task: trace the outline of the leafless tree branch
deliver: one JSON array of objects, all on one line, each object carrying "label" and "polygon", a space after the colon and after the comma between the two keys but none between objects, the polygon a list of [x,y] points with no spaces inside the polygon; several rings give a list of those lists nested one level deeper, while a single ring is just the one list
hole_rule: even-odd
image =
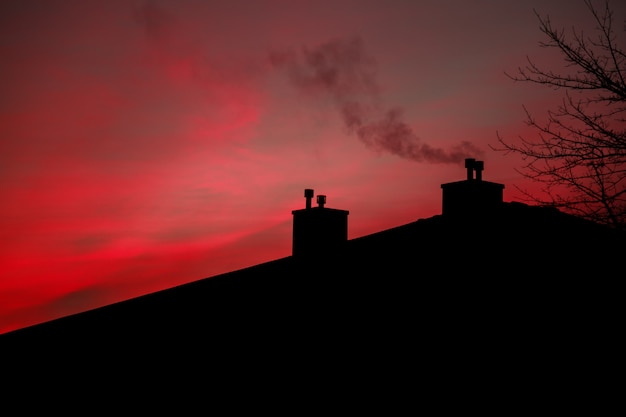
[{"label": "leafless tree branch", "polygon": [[565,30],[553,27],[549,17],[543,17],[535,10],[540,30],[547,39],[540,43],[540,47],[555,49],[565,61],[565,70],[561,72],[542,68],[528,56],[526,66],[518,68],[515,74],[504,73],[514,81],[529,82],[564,91],[562,103],[547,113],[545,121],[540,121],[524,106],[525,123],[536,132],[536,137],[520,137],[514,141],[505,140],[498,132],[497,136],[499,145],[491,148],[498,151],[519,154],[525,163],[518,172],[524,177],[541,184],[542,196],[521,190],[529,201],[544,205],[550,205],[587,219],[621,229],[626,228],[626,52],[618,43],[618,37],[613,27],[614,19],[609,0],[605,0],[602,7],[594,5],[593,0],[584,0],[596,27],[593,37],[574,27],[568,35]]}]

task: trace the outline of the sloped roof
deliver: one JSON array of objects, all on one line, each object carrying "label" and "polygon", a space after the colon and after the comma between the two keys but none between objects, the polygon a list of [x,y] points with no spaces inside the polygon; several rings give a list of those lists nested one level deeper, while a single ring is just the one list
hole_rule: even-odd
[{"label": "sloped roof", "polygon": [[[171,389],[205,381],[258,390],[275,381],[286,392],[308,396],[303,388],[319,382],[327,390],[358,389],[367,397],[390,391],[403,408],[414,403],[413,380],[418,382],[420,391],[437,404],[450,401],[450,395],[488,405],[498,401],[529,404],[529,384],[534,393],[576,388],[585,363],[601,360],[616,328],[616,307],[625,244],[624,235],[550,209],[507,202],[488,216],[453,217],[439,215],[348,241],[343,249],[304,257],[290,256],[1,335],[0,346],[17,373],[4,372],[6,380],[33,380],[25,368],[62,376],[74,386],[110,380],[117,391],[149,386]],[[110,391],[92,394],[100,401],[112,401]]]},{"label": "sloped roof", "polygon": [[[548,208],[534,207],[518,203],[504,203],[501,209],[484,217],[477,216],[456,218],[439,215],[348,241],[344,248],[328,253],[321,252],[307,257],[288,257],[198,281],[13,332],[3,338],[53,337],[91,334],[106,337],[142,335],[184,331],[199,331],[232,319],[255,320],[267,314],[267,320],[280,322],[283,315],[290,319],[299,314],[325,315],[324,309],[361,310],[377,305],[395,308],[400,303],[409,303],[428,293],[444,298],[458,290],[477,298],[489,293],[498,298],[497,289],[536,291],[543,288],[551,291],[581,281],[595,282],[610,277],[626,244],[622,234]],[[360,303],[364,297],[372,303]]]}]

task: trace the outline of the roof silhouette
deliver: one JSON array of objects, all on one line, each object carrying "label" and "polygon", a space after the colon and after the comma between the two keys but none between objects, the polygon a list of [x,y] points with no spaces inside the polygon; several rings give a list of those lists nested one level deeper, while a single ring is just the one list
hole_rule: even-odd
[{"label": "roof silhouette", "polygon": [[[589,320],[603,316],[601,325],[594,320],[594,330],[610,325],[607,309],[620,273],[625,244],[624,233],[560,212],[556,209],[502,201],[502,185],[473,177],[474,168],[471,161],[466,180],[442,185],[444,208],[441,214],[355,239],[344,239],[348,211],[322,207],[311,207],[312,190],[305,192],[306,208],[294,211],[294,239],[307,239],[297,235],[297,224],[304,224],[302,231],[326,230],[311,237],[314,244],[299,247],[289,256],[4,334],[0,338],[3,347],[45,346],[36,359],[47,363],[58,360],[58,351],[67,363],[76,363],[74,355],[99,349],[105,344],[112,352],[142,361],[146,351],[159,355],[159,361],[183,360],[195,364],[204,363],[204,358],[234,358],[250,367],[269,361],[286,366],[288,360],[305,373],[340,357],[353,367],[357,356],[365,367],[413,367],[416,356],[446,361],[442,368],[467,366],[477,360],[492,371],[502,362],[512,372],[524,372],[524,367],[546,362],[546,351],[570,349],[571,340],[589,330]],[[306,222],[324,221],[329,212],[333,218],[330,229],[309,227]],[[332,241],[325,246],[325,235]]]}]

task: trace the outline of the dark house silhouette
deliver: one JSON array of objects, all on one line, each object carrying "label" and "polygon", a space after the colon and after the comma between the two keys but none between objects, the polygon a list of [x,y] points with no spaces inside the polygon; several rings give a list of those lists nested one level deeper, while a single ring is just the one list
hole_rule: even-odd
[{"label": "dark house silhouette", "polygon": [[483,161],[466,159],[467,179],[442,185],[442,214],[362,237],[347,240],[348,211],[325,207],[325,196],[319,194],[316,207],[312,207],[313,189],[305,190],[305,208],[293,211],[293,255],[1,335],[0,343],[6,350],[43,347],[27,360],[78,367],[80,356],[107,346],[107,355],[120,355],[145,365],[156,354],[158,365],[214,372],[217,367],[259,370],[263,376],[277,372],[292,381],[317,377],[328,379],[331,385],[338,376],[378,385],[372,374],[389,382],[404,378],[428,378],[428,390],[454,376],[466,387],[486,378],[491,395],[507,398],[529,377],[538,386],[549,389],[549,381],[536,376],[548,369],[560,378],[577,373],[572,367],[591,342],[602,344],[613,330],[616,287],[621,278],[625,239],[619,232],[549,208],[503,201],[504,185],[482,180]]}]

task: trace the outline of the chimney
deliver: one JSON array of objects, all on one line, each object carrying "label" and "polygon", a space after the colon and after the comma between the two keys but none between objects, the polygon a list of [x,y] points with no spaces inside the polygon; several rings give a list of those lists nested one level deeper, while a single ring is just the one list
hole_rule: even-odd
[{"label": "chimney", "polygon": [[490,212],[491,210],[500,206],[503,201],[503,193],[504,185],[497,183],[487,181],[483,181],[484,162],[468,157],[465,161],[465,167],[467,171],[466,180],[442,184],[442,214],[446,216],[477,215]]},{"label": "chimney", "polygon": [[475,161],[474,164],[474,169],[476,172],[476,180],[478,181],[482,181],[482,172],[484,168],[484,162],[482,161]]},{"label": "chimney", "polygon": [[310,209],[311,207],[311,201],[314,195],[314,190],[312,189],[305,189],[304,191],[304,195],[306,199],[306,209]]},{"label": "chimney", "polygon": [[311,207],[311,201],[314,195],[314,189],[305,189],[306,207],[302,209],[292,211],[293,217],[293,230],[292,255],[298,257],[307,256],[314,256],[331,252],[336,250],[347,241],[348,231],[348,211],[329,208],[325,207],[326,201],[326,195],[317,195],[317,207]]},{"label": "chimney", "polygon": [[468,158],[466,159],[465,160],[465,167],[467,170],[467,180],[469,181],[473,179],[473,171],[476,160],[472,158]]}]

